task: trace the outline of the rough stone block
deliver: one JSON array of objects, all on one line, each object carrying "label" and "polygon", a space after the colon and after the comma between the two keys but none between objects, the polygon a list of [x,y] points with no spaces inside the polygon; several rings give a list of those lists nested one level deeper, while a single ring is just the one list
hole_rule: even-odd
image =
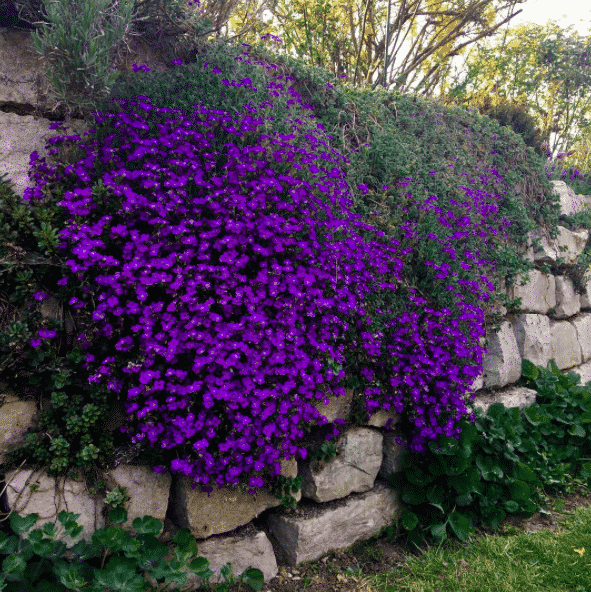
[{"label": "rough stone block", "polygon": [[587,206],[587,201],[584,196],[578,195],[575,194],[573,189],[567,185],[564,181],[558,180],[554,180],[550,182],[554,185],[554,192],[559,196],[562,215],[571,215],[584,210]]},{"label": "rough stone block", "polygon": [[591,274],[587,272],[586,279],[586,289],[584,294],[580,296],[581,310],[591,310],[591,297],[590,299],[591,291]]},{"label": "rough stone block", "polygon": [[357,427],[348,430],[337,439],[337,457],[327,462],[311,461],[305,460],[298,462],[298,473],[302,479],[302,496],[312,499],[318,502],[326,502],[345,497],[353,492],[364,492],[369,490],[374,486],[374,482],[382,463],[382,446],[383,436],[379,431],[367,428]]},{"label": "rough stone block", "polygon": [[589,231],[585,229],[581,229],[576,231],[572,231],[562,226],[558,226],[559,234],[556,239],[548,240],[540,231],[533,231],[540,239],[541,246],[538,250],[534,250],[535,263],[555,263],[560,256],[564,259],[564,263],[571,264],[575,263],[580,254],[584,251],[589,235]]},{"label": "rough stone block", "polygon": [[267,523],[270,533],[270,539],[274,547],[276,556],[279,562],[294,566],[306,561],[313,561],[330,551],[347,548],[359,540],[364,540],[380,533],[383,528],[391,525],[399,516],[401,508],[397,492],[381,481],[376,481],[374,488],[366,493],[353,494],[344,500],[309,506],[292,515],[277,514],[273,513],[267,517]]},{"label": "rough stone block", "polygon": [[395,440],[395,434],[392,432],[385,432],[383,436],[383,460],[379,472],[379,476],[385,479],[390,475],[398,472],[403,469],[402,462],[402,455],[405,449],[404,446],[397,444]]},{"label": "rough stone block", "polygon": [[521,298],[521,310],[525,313],[533,313],[546,314],[548,311],[556,306],[556,296],[555,279],[553,275],[545,274],[537,270],[529,270],[529,281],[523,286],[520,285],[521,281],[518,279],[514,285],[507,288],[507,293],[510,299]]},{"label": "rough stone block", "polygon": [[[198,556],[206,558],[209,562],[209,569],[214,573],[209,580],[210,584],[223,581],[221,577],[221,569],[226,564],[230,562],[233,576],[237,579],[249,566],[258,569],[263,573],[264,582],[274,578],[278,572],[276,557],[272,545],[264,531],[258,531],[254,534],[233,536],[229,535],[219,535],[198,543]],[[185,568],[181,570],[188,574],[187,583],[179,587],[180,592],[191,592],[204,586],[206,582]]]},{"label": "rough stone block", "polygon": [[556,305],[553,316],[558,319],[564,319],[569,318],[577,314],[580,310],[580,295],[575,292],[574,285],[572,280],[563,276],[555,276],[556,286]]},{"label": "rough stone block", "polygon": [[585,362],[591,359],[591,314],[587,313],[584,313],[579,315],[570,321],[575,328],[578,342],[581,348],[582,361]]},{"label": "rough stone block", "polygon": [[22,516],[34,513],[38,514],[39,518],[35,527],[40,528],[44,523],[51,522],[62,528],[56,516],[62,511],[70,512],[80,515],[77,522],[83,529],[82,535],[74,540],[65,535],[61,535],[56,539],[65,542],[69,548],[82,539],[90,542],[94,530],[105,528],[105,520],[103,514],[103,499],[99,496],[91,496],[87,490],[85,483],[62,478],[58,479],[47,476],[45,471],[34,471],[30,469],[18,469],[6,473],[6,487],[7,503],[10,510]]},{"label": "rough stone block", "polygon": [[510,322],[506,321],[501,324],[499,332],[488,335],[488,350],[483,359],[484,381],[484,387],[497,386],[503,386],[517,381],[521,374],[521,358],[515,337]]},{"label": "rough stone block", "polygon": [[511,387],[493,394],[479,395],[474,401],[474,407],[479,408],[486,412],[493,403],[501,403],[507,408],[512,408],[516,407],[522,409],[532,404],[536,401],[536,391],[525,387]]},{"label": "rough stone block", "polygon": [[26,400],[21,400],[17,397],[11,394],[0,394],[0,465],[5,461],[5,454],[10,451],[21,446],[24,442],[25,435],[30,427],[34,427],[37,423],[37,407],[35,401]]},{"label": "rough stone block", "polygon": [[521,358],[526,359],[537,365],[542,365],[545,367],[552,356],[552,352],[550,328],[550,323],[547,316],[539,314],[525,314],[519,316],[517,320],[513,323],[513,329]]},{"label": "rough stone block", "polygon": [[345,396],[331,396],[327,397],[329,401],[329,405],[325,405],[323,401],[316,401],[310,403],[315,407],[326,417],[329,422],[334,422],[336,418],[347,419],[349,414],[353,398],[353,391],[350,389],[345,389]]},{"label": "rough stone block", "polygon": [[[185,476],[173,478],[170,491],[170,517],[180,527],[188,527],[195,538],[203,539],[215,534],[226,533],[246,524],[256,517],[265,510],[278,506],[281,502],[276,498],[265,488],[260,489],[255,497],[239,489],[227,488],[218,489],[216,484],[210,494],[201,492],[199,486],[195,489],[191,489],[191,480]],[[297,477],[297,463],[294,459],[282,462],[283,468],[282,475],[288,477]],[[301,490],[293,496],[298,502],[301,498]]]},{"label": "rough stone block", "polygon": [[574,367],[569,370],[579,375],[580,379],[579,385],[583,386],[584,385],[591,380],[591,361],[581,365],[577,367]]},{"label": "rough stone block", "polygon": [[550,320],[550,327],[552,343],[552,357],[559,369],[570,368],[574,366],[579,366],[582,362],[582,352],[577,337],[577,333],[575,327],[571,322],[565,321],[556,321]]},{"label": "rough stone block", "polygon": [[133,519],[151,516],[163,522],[167,511],[172,475],[156,473],[150,466],[122,465],[108,472],[109,476],[113,479],[115,486],[127,488],[130,499],[126,507],[128,518],[126,522],[121,524],[122,528],[135,532],[132,526]]}]

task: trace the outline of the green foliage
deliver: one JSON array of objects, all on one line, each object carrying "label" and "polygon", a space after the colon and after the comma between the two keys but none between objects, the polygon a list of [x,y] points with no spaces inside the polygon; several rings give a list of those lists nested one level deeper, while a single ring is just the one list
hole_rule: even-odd
[{"label": "green foliage", "polygon": [[523,138],[525,144],[536,151],[540,145],[546,138],[542,136],[541,132],[535,119],[528,111],[526,106],[516,103],[509,102],[501,97],[494,97],[488,94],[484,99],[482,104],[478,108],[480,113],[498,121],[500,125],[509,127]]},{"label": "green foliage", "polygon": [[[31,530],[38,520],[38,514],[22,516],[14,513],[10,515],[10,525],[16,536],[0,533],[0,556],[4,556],[1,562],[0,590],[4,592],[52,592],[88,590],[94,592],[143,592],[149,590],[176,590],[187,582],[188,572],[192,572],[207,582],[213,574],[206,559],[197,555],[197,544],[187,528],[181,528],[174,538],[173,556],[169,559],[171,549],[156,538],[162,530],[162,522],[150,516],[134,519],[132,525],[138,534],[132,535],[121,527],[112,525],[94,532],[90,544],[81,539],[70,549],[74,559],[67,561],[63,558],[67,548],[65,543],[55,539],[62,533],[76,539],[84,530],[77,524],[78,514],[59,512],[58,517],[59,526],[48,522],[41,528]],[[263,583],[262,571],[249,567],[238,578],[255,590],[261,590]],[[111,512],[109,518],[112,522],[121,523],[127,521],[127,512]],[[228,589],[227,583],[218,583],[212,589],[222,592]],[[221,572],[226,582],[231,568],[228,563]]]},{"label": "green foliage", "polygon": [[407,507],[401,515],[401,522],[408,531],[409,540],[419,546],[427,539],[438,543],[452,535],[463,541],[471,534],[475,526],[482,524],[496,530],[508,514],[529,517],[544,503],[544,493],[570,492],[575,484],[591,486],[591,441],[588,436],[591,425],[591,384],[579,386],[580,377],[572,372],[565,376],[551,359],[546,370],[523,359],[522,368],[522,383],[537,391],[537,402],[521,411],[517,408],[506,408],[500,403],[491,404],[486,413],[477,408],[474,424],[464,418],[460,439],[447,438],[431,443],[426,454],[416,455],[406,451],[402,458],[404,469],[389,477],[389,484],[401,493],[401,500]]},{"label": "green foliage", "polygon": [[281,475],[275,479],[279,482],[273,489],[271,493],[277,499],[281,500],[282,509],[296,509],[297,505],[297,502],[295,498],[292,494],[296,493],[301,490],[302,480],[300,476],[296,476],[295,478],[285,477]]}]

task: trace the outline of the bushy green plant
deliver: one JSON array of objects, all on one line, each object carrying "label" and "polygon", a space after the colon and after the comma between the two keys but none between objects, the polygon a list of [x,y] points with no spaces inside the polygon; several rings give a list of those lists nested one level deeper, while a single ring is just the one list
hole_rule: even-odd
[{"label": "bushy green plant", "polygon": [[490,95],[485,95],[478,106],[478,109],[481,115],[485,115],[499,122],[500,125],[509,127],[523,138],[525,144],[536,151],[544,139],[534,117],[528,111],[526,106],[511,102],[503,97]]},{"label": "bushy green plant", "polygon": [[[0,592],[62,592],[66,590],[100,592],[140,592],[160,590],[176,590],[187,582],[188,570],[207,582],[213,574],[207,559],[198,556],[197,542],[187,528],[181,528],[174,537],[173,555],[168,559],[171,549],[156,538],[162,530],[162,522],[150,516],[134,519],[132,525],[137,534],[133,535],[121,528],[112,524],[94,532],[90,544],[81,539],[69,551],[74,557],[70,560],[63,559],[67,549],[66,543],[55,538],[63,534],[75,539],[82,534],[82,527],[77,524],[78,514],[60,512],[57,517],[59,524],[47,523],[40,528],[31,530],[38,520],[38,514],[20,516],[14,512],[10,516],[10,525],[16,536],[0,532],[0,555],[1,561]],[[239,578],[256,591],[263,586],[263,574],[259,569],[247,568]],[[127,521],[127,514],[123,508],[110,513],[109,518],[113,524]],[[214,590],[221,592],[229,588],[221,583],[214,586]],[[227,565],[223,575],[229,573]]]},{"label": "bushy green plant", "polygon": [[537,367],[527,360],[522,361],[522,383],[537,391],[537,402],[521,411],[517,408],[506,408],[500,403],[492,404],[485,413],[477,409],[475,423],[464,422],[459,440],[447,438],[429,444],[429,451],[421,456],[406,451],[402,458],[404,470],[389,477],[389,483],[400,492],[402,501],[407,507],[401,515],[402,524],[409,532],[409,540],[418,545],[426,540],[441,541],[451,534],[464,541],[480,523],[495,529],[509,513],[529,518],[544,501],[543,494],[569,491],[574,482],[591,487],[591,442],[589,435],[591,420],[591,385],[579,386],[580,377],[572,372],[565,376],[551,359],[547,368]]}]

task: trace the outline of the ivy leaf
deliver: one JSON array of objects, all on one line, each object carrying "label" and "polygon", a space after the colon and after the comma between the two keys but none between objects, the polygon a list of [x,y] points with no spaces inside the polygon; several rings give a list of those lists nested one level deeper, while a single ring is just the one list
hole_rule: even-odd
[{"label": "ivy leaf", "polygon": [[436,539],[442,541],[447,537],[446,523],[442,523],[434,525],[430,528],[431,535]]}]

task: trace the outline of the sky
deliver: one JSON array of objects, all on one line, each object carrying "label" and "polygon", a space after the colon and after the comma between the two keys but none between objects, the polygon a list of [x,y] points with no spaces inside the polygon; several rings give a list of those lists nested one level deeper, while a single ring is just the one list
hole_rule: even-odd
[{"label": "sky", "polygon": [[528,0],[522,5],[517,7],[523,11],[510,21],[510,26],[521,23],[532,22],[541,25],[545,25],[549,19],[557,22],[558,25],[564,28],[572,24],[580,35],[587,35],[591,34],[591,5],[585,0]]}]

